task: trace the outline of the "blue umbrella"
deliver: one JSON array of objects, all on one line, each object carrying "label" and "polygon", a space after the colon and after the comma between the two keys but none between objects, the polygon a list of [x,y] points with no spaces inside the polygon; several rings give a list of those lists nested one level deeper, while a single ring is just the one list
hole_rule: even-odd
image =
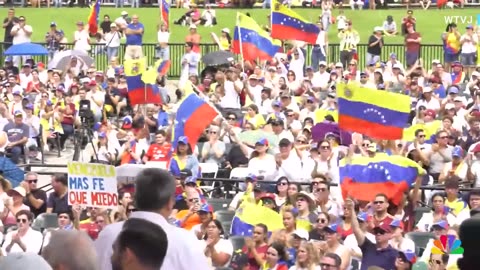
[{"label": "blue umbrella", "polygon": [[19,44],[13,45],[4,52],[4,55],[10,56],[31,55],[46,55],[48,54],[48,50],[46,48],[39,44],[31,43],[23,43]]},{"label": "blue umbrella", "polygon": [[21,169],[8,158],[4,157],[0,157],[0,172],[3,176],[3,177],[11,182],[13,187],[17,186],[24,180],[24,176],[25,172]]}]

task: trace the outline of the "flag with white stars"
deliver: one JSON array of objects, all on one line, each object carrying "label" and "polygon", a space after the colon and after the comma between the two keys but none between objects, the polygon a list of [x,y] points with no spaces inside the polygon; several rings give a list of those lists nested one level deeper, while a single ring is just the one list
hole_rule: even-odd
[{"label": "flag with white stars", "polygon": [[316,24],[310,22],[303,18],[298,14],[286,6],[279,3],[275,0],[272,0],[272,6],[271,21],[272,25],[271,32],[271,37],[284,40],[296,40],[303,41],[307,42],[311,44],[315,44],[320,30]]},{"label": "flag with white stars", "polygon": [[339,127],[344,130],[352,132],[357,132],[372,138],[380,139],[393,140],[401,139],[403,136],[403,130],[408,127],[408,121],[410,114],[410,97],[405,95],[361,87],[358,84],[352,83],[347,84],[337,84],[338,109],[339,117]]},{"label": "flag with white stars", "polygon": [[273,58],[277,52],[281,51],[281,41],[272,39],[269,34],[258,25],[253,18],[250,17],[241,13],[237,13],[237,25],[234,30],[233,52],[237,54],[241,54],[245,60],[254,60],[258,59],[263,60],[269,60]]},{"label": "flag with white stars", "polygon": [[384,193],[392,200],[397,201],[401,200],[404,192],[410,188],[416,181],[418,176],[426,172],[415,162],[405,157],[397,155],[388,155],[384,153],[375,153],[374,157],[355,157],[349,161],[342,161],[340,165],[340,179],[343,196],[350,196],[356,199],[370,201],[379,193]]}]

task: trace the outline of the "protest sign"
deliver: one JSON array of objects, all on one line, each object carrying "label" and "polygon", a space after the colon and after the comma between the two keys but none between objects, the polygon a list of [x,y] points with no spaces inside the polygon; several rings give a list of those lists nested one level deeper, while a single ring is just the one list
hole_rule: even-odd
[{"label": "protest sign", "polygon": [[81,206],[114,208],[118,206],[118,199],[116,173],[114,166],[102,164],[98,164],[75,162],[68,162],[68,204],[73,205],[77,204]]}]

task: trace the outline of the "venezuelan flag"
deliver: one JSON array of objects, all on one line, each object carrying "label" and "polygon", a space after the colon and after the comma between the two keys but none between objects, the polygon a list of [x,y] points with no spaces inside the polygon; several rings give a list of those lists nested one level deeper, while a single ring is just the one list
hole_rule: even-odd
[{"label": "venezuelan flag", "polygon": [[342,194],[344,198],[352,197],[358,200],[367,201],[371,201],[379,193],[383,193],[397,205],[402,199],[403,194],[416,180],[418,175],[424,174],[424,170],[415,162],[407,158],[396,155],[389,155],[381,153],[377,153],[373,158],[367,157],[355,157],[349,161],[342,160],[340,166],[340,175]]},{"label": "venezuelan flag", "polygon": [[216,110],[194,93],[189,94],[191,95],[186,96],[180,104],[177,111],[172,137],[172,149],[176,149],[178,138],[182,136],[188,137],[189,143],[192,148],[194,148],[200,136],[218,114]]},{"label": "venezuelan flag", "polygon": [[138,75],[134,76],[126,76],[127,85],[128,91],[128,95],[129,101],[131,105],[144,104],[153,104],[162,103],[161,95],[157,85],[155,84],[146,83],[142,81],[142,75]]},{"label": "venezuelan flag", "polygon": [[135,59],[125,60],[124,63],[124,72],[126,76],[134,76],[139,75],[145,72],[146,70],[146,62],[145,58],[140,58],[142,59]]},{"label": "venezuelan flag", "polygon": [[250,184],[247,190],[244,195],[244,199],[242,203],[238,209],[237,208],[236,214],[232,221],[231,230],[231,235],[252,236],[254,225],[261,223],[266,225],[269,232],[284,228],[282,215],[260,204],[258,204],[252,199],[250,194],[252,188]]},{"label": "venezuelan flag", "polygon": [[273,58],[276,53],[281,49],[281,42],[278,40],[273,40],[266,31],[265,31],[250,17],[241,13],[237,13],[237,24],[234,30],[233,52],[237,54],[241,54],[245,60],[255,60],[258,58],[261,60],[269,60]]},{"label": "venezuelan flag", "polygon": [[360,88],[358,84],[351,83],[347,85],[343,84],[337,84],[337,92],[339,112],[339,128],[349,131],[361,133],[373,138],[392,140],[401,139],[403,134],[403,129],[407,127],[410,110],[410,97],[405,95],[375,90],[377,89]]},{"label": "venezuelan flag", "polygon": [[161,17],[162,21],[166,24],[167,28],[169,25],[169,4],[166,0],[162,0],[161,5]]},{"label": "venezuelan flag", "polygon": [[315,44],[320,30],[315,24],[309,22],[303,18],[298,14],[287,7],[281,4],[277,0],[272,0],[271,5],[272,9],[271,18],[272,29],[271,30],[271,37],[284,40],[298,40],[307,42],[311,44]]},{"label": "venezuelan flag", "polygon": [[451,73],[452,85],[457,85],[463,83],[465,80],[466,76],[465,72],[462,71],[458,73],[453,72]]},{"label": "venezuelan flag", "polygon": [[446,38],[443,42],[445,53],[445,54],[454,55],[458,54],[460,50],[461,46],[459,39],[456,37],[455,33],[446,33]]},{"label": "venezuelan flag", "polygon": [[155,64],[155,66],[159,75],[162,76],[167,75],[171,64],[170,60],[165,60],[159,59]]},{"label": "venezuelan flag", "polygon": [[98,29],[99,16],[100,12],[101,1],[99,0],[97,0],[94,5],[92,5],[90,13],[88,17],[88,29],[89,33],[93,35],[97,33]]},{"label": "venezuelan flag", "polygon": [[426,141],[435,141],[435,135],[442,127],[442,123],[440,120],[436,120],[431,122],[424,124],[426,123],[417,124],[409,127],[403,130],[403,134],[402,139],[408,142],[411,142],[415,140],[415,134],[416,130],[422,129],[425,133],[426,137]]}]

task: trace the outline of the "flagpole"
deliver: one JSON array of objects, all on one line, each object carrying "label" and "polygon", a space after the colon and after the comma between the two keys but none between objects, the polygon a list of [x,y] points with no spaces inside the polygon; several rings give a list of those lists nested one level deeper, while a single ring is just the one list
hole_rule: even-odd
[{"label": "flagpole", "polygon": [[236,26],[237,29],[239,40],[240,49],[239,47],[241,58],[241,62],[242,72],[245,72],[244,62],[243,51],[242,39],[241,32],[239,24],[240,24],[239,21],[240,14],[241,13],[237,12],[237,15]]}]

